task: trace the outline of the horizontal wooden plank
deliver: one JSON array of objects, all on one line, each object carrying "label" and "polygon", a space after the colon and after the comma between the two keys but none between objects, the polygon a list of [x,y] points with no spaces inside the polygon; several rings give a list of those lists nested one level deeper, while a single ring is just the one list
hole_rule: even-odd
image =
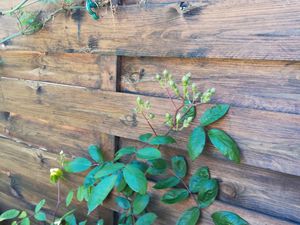
[{"label": "horizontal wooden plank", "polygon": [[167,96],[166,91],[160,87],[154,79],[155,75],[165,69],[169,70],[173,74],[174,80],[181,84],[181,79],[184,74],[191,72],[192,76],[192,80],[202,91],[208,88],[215,87],[217,91],[213,101],[221,103],[228,103],[235,106],[266,110],[300,114],[300,81],[299,77],[300,67],[300,63],[297,62],[293,63],[285,61],[279,61],[231,60],[209,59],[188,59],[143,57],[139,58],[127,57],[122,57],[121,84],[121,91],[156,96]]},{"label": "horizontal wooden plank", "polygon": [[[10,171],[13,176],[17,178],[17,183],[20,191],[26,200],[33,202],[37,202],[42,196],[46,196],[54,202],[55,198],[50,196],[55,196],[55,190],[51,191],[54,188],[48,182],[49,165],[53,165],[56,156],[47,152],[42,152],[47,159],[47,164],[41,165],[36,156],[36,150],[11,141],[6,139],[1,138],[0,145],[1,153],[0,162],[0,171]],[[251,225],[290,225],[294,223],[273,218],[262,214],[228,205],[218,201],[215,204],[202,212],[203,217],[201,220],[202,223],[210,225],[212,223],[210,216],[214,211],[221,210],[231,210],[239,214],[251,223]],[[193,204],[191,201],[187,201],[182,204],[175,205],[177,207],[159,204],[159,199],[162,193],[159,190],[154,192],[151,192],[152,198],[150,209],[156,212],[160,217],[158,224],[174,223],[184,209],[191,206]],[[12,196],[7,190],[8,186],[0,185],[0,192],[2,196]],[[111,200],[105,203],[105,206],[116,210],[115,203]],[[100,216],[109,216],[107,213],[99,211]],[[35,179],[35,185],[33,186],[29,184]],[[5,178],[1,178],[1,184],[3,184]],[[108,219],[108,225],[111,218],[109,217],[104,217]],[[6,176],[5,174],[1,173],[1,177]],[[15,166],[10,167],[11,163]],[[24,167],[24,164],[29,165]],[[154,185],[150,183],[149,186]],[[37,179],[40,182],[36,182]]]},{"label": "horizontal wooden plank", "polygon": [[[300,212],[297,206],[300,205],[299,193],[297,188],[300,184],[300,178],[298,177],[249,166],[243,165],[237,166],[229,162],[216,159],[209,156],[203,156],[192,164],[191,171],[193,171],[200,165],[207,165],[211,168],[212,174],[220,180],[222,185],[220,199],[231,204],[258,211],[261,211],[268,214],[296,221],[300,221]],[[86,146],[90,143],[100,143],[106,154],[111,157],[112,152],[113,139],[101,134],[100,142],[96,131],[92,131],[66,126],[62,126],[39,120],[35,118],[11,114],[6,120],[0,120],[0,126],[4,126],[0,132],[27,143],[31,143],[42,148],[46,148],[48,152],[58,153],[62,148],[66,153],[73,155],[86,155]],[[167,154],[175,154],[186,155],[185,151],[174,148],[164,151],[167,159],[171,156]],[[120,147],[133,145],[140,146],[136,142],[121,138]],[[287,189],[286,184],[290,184]]]},{"label": "horizontal wooden plank", "polygon": [[[9,207],[15,207],[28,210],[33,210],[34,205],[38,203],[40,200],[45,198],[47,202],[46,209],[50,216],[52,214],[56,204],[57,198],[57,194],[56,185],[50,184],[49,177],[49,169],[59,165],[56,161],[58,154],[53,154],[46,151],[42,151],[38,149],[30,148],[25,145],[0,137],[0,178],[0,192],[2,197],[1,200],[1,206],[2,210],[6,209]],[[81,183],[82,179],[72,176],[72,178],[67,178],[68,182],[62,182],[61,194],[63,199],[65,199],[68,190]],[[102,217],[106,219],[107,224],[112,224],[112,212],[104,208],[100,208],[90,217],[90,221],[95,221],[96,218]],[[84,219],[87,211],[86,207],[79,206],[79,202],[76,202],[72,207],[76,206],[79,207],[77,211],[79,218]],[[61,213],[66,212],[63,201],[61,205]]]},{"label": "horizontal wooden plank", "polygon": [[50,53],[26,51],[0,51],[0,61],[2,62],[0,68],[0,73],[2,76],[11,77],[22,79],[53,82],[63,84],[67,84],[101,89],[106,91],[105,87],[116,82],[115,77],[117,65],[116,64],[116,56],[101,56],[96,54],[78,53]]},{"label": "horizontal wooden plank", "polygon": [[[150,131],[150,129],[145,121],[137,116],[132,110],[135,106],[136,95],[120,93],[104,92],[97,90],[90,90],[85,88],[57,85],[31,81],[22,81],[6,78],[2,78],[0,82],[0,111],[12,112],[26,116],[32,116],[38,119],[46,120],[50,123],[68,126],[78,127],[85,129],[95,130],[113,135],[124,137],[132,139],[137,139],[139,135]],[[300,168],[299,161],[300,156],[299,153],[300,140],[299,135],[300,119],[299,115],[269,112],[249,109],[232,107],[228,115],[222,120],[214,124],[214,127],[220,127],[226,131],[236,140],[240,147],[242,154],[242,163],[295,175],[299,175]],[[149,97],[153,105],[152,112],[157,115],[154,125],[159,133],[164,133],[167,128],[162,125],[164,118],[164,114],[172,108],[171,104],[168,100],[159,98]],[[175,134],[178,143],[175,147],[185,148],[188,135],[192,127],[182,132],[180,135]],[[205,152],[216,157],[222,157],[217,153],[211,147]],[[199,107],[198,110],[203,111],[206,107]],[[41,90],[37,93],[36,89]]]},{"label": "horizontal wooden plank", "polygon": [[[280,173],[255,167],[243,165],[236,165],[206,156],[203,156],[193,162],[189,158],[185,152],[174,148],[161,148],[164,158],[168,160],[173,156],[178,155],[182,155],[187,159],[189,167],[189,173],[187,179],[201,166],[208,166],[210,169],[211,175],[219,180],[220,184],[220,193],[218,199],[230,204],[257,211],[274,216],[294,221],[300,223],[300,197],[299,199],[300,193],[299,187],[300,183],[300,177]],[[134,146],[138,148],[144,146],[142,143],[131,140],[121,138],[120,147],[130,146]],[[159,178],[153,177],[154,181]],[[162,175],[160,179],[165,178]]]},{"label": "horizontal wooden plank", "polygon": [[[206,58],[232,58],[255,59],[284,60],[300,60],[300,54],[299,17],[300,2],[296,0],[283,1],[279,0],[269,0],[249,1],[245,0],[219,1],[218,0],[193,3],[197,7],[188,13],[183,15],[175,10],[176,3],[150,3],[143,7],[138,5],[120,6],[114,16],[108,9],[104,9],[99,13],[103,18],[98,21],[94,21],[85,13],[80,13],[76,16],[59,15],[42,31],[32,36],[17,38],[3,45],[1,49],[21,49],[51,51],[97,51],[114,53],[119,55],[134,56],[166,56]],[[0,37],[4,37],[16,31],[16,22],[7,17],[0,17]]]}]

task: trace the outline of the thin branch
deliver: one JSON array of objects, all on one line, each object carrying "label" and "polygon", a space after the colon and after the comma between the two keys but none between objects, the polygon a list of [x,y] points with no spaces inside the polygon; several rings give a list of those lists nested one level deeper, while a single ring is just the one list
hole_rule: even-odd
[{"label": "thin branch", "polygon": [[55,210],[53,216],[53,223],[55,222],[55,218],[58,210],[61,203],[61,199],[60,188],[60,180],[58,180],[57,185],[57,202]]},{"label": "thin branch", "polygon": [[4,38],[0,40],[0,44],[2,44],[12,39],[23,35],[23,33],[24,32],[20,31],[16,33],[15,33]]},{"label": "thin branch", "polygon": [[30,0],[25,0],[21,1],[21,2],[11,9],[6,11],[0,12],[0,14],[5,15],[10,14],[21,8],[24,4],[28,2]]},{"label": "thin branch", "polygon": [[173,105],[175,110],[177,109],[177,107],[174,101],[168,88],[169,87],[164,88],[166,89],[168,96],[171,101]]},{"label": "thin branch", "polygon": [[156,137],[157,135],[157,134],[154,128],[151,124],[149,120],[146,116],[142,110],[141,113],[142,114],[144,118],[147,122],[149,126],[152,130],[155,135]]}]

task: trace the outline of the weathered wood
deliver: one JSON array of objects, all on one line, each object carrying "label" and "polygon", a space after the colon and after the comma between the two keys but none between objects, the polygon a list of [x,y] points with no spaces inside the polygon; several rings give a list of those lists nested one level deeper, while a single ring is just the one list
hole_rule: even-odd
[{"label": "weathered wood", "polygon": [[[298,0],[283,1],[279,0],[267,0],[251,1],[243,0],[221,1],[214,0],[199,3],[196,9],[186,14],[182,15],[175,10],[176,3],[156,4],[146,4],[145,8],[138,5],[122,6],[118,7],[117,13],[113,15],[109,9],[104,9],[99,13],[104,17],[98,21],[94,21],[86,13],[82,13],[78,16],[71,16],[59,15],[43,30],[33,36],[23,37],[12,40],[7,46],[2,46],[2,49],[23,49],[49,51],[92,51],[111,52],[119,55],[136,56],[165,56],[188,57],[261,59],[280,60],[299,60],[300,50],[299,25],[298,21],[300,17],[299,12],[300,4]],[[16,30],[16,22],[6,17],[0,17],[0,37],[5,37]]]},{"label": "weathered wood", "polygon": [[[200,165],[206,165],[210,167],[213,175],[220,180],[222,185],[220,199],[231,204],[281,217],[296,221],[300,221],[298,207],[300,203],[300,199],[295,196],[299,196],[299,191],[297,188],[300,184],[299,177],[279,173],[271,171],[244,165],[235,165],[229,162],[215,159],[208,156],[204,156],[192,163],[191,172]],[[28,143],[33,143],[37,146],[46,148],[48,152],[53,152],[57,154],[62,149],[67,153],[71,155],[78,156],[87,155],[86,147],[91,143],[97,143],[99,140],[98,136],[102,137],[99,143],[107,156],[111,157],[113,150],[114,139],[107,136],[109,135],[98,135],[96,131],[92,131],[81,129],[75,127],[61,126],[39,120],[34,118],[11,114],[7,120],[0,120],[0,127],[3,126],[6,134],[13,138],[19,139]],[[185,152],[174,148],[164,151],[168,158],[172,155],[178,154],[187,156]],[[125,139],[121,139],[120,147],[135,145],[139,146],[136,142]],[[290,187],[286,190],[286,184]]]},{"label": "weathered wood", "polygon": [[[19,81],[12,79],[2,78],[0,82],[1,94],[0,103],[0,111],[12,112],[26,116],[33,116],[38,119],[46,120],[50,123],[68,126],[78,127],[85,129],[95,130],[113,135],[124,137],[136,140],[139,135],[151,130],[142,118],[137,119],[132,110],[135,106],[136,95],[120,93],[104,92],[97,90],[89,90],[85,88],[58,85],[29,81]],[[213,125],[215,127],[220,127],[229,133],[237,142],[241,148],[242,156],[242,163],[291,174],[299,175],[299,142],[300,140],[299,135],[300,119],[299,115],[282,113],[268,112],[257,110],[232,107],[228,115],[223,119]],[[172,109],[170,102],[164,99],[148,97],[153,106],[152,110],[157,116],[154,125],[160,133],[165,132],[167,128],[161,125],[164,120],[164,114]],[[192,128],[186,130],[179,135],[175,135],[179,144],[175,147],[185,148],[188,134]],[[204,152],[220,157],[222,156],[217,153],[210,148]],[[205,107],[199,107],[198,110],[203,111]],[[40,92],[35,92],[38,88]]]},{"label": "weathered wood", "polygon": [[[34,148],[30,148],[9,140],[1,138],[0,143],[1,154],[0,161],[0,170],[5,172],[10,171],[12,175],[16,180],[17,187],[23,198],[20,202],[20,206],[23,204],[28,204],[25,202],[36,203],[42,198],[46,196],[50,207],[55,201],[55,190],[54,186],[49,184],[48,178],[50,165],[55,164],[55,155],[51,154],[46,151],[42,152],[43,156],[47,159],[45,163],[41,163],[36,155],[40,152]],[[231,210],[239,214],[251,223],[251,225],[290,225],[294,223],[290,222],[287,222],[264,215],[259,213],[228,205],[218,201],[214,205],[203,211],[202,223],[210,225],[212,222],[210,216],[214,211],[221,210]],[[181,204],[177,204],[176,206],[160,205],[161,207],[157,207],[162,191],[152,191],[151,194],[153,198],[150,208],[160,216],[160,218],[157,224],[174,224],[179,215],[184,209],[193,205],[193,201],[186,201]],[[7,177],[6,173],[1,173],[0,192],[1,196],[5,196],[5,198],[1,198],[9,205],[9,199],[16,201],[16,197],[9,192],[10,187],[9,185],[5,185]],[[113,200],[111,199],[105,203],[105,206],[117,210],[116,206]],[[101,208],[98,215],[107,217],[108,225],[111,219],[107,213],[107,209],[103,211]],[[71,181],[65,184],[74,187]],[[149,183],[149,187],[153,186],[153,183]]]},{"label": "weathered wood", "polygon": [[140,58],[126,57],[122,57],[122,64],[121,91],[156,96],[167,96],[166,91],[160,87],[154,78],[157,73],[161,73],[165,68],[173,74],[174,80],[180,83],[183,75],[189,72],[192,72],[192,80],[202,91],[208,88],[215,87],[217,91],[214,100],[215,102],[226,103],[236,106],[266,110],[300,114],[300,81],[299,77],[300,67],[300,63],[296,62],[294,63],[282,61],[229,60],[213,59],[189,59],[167,58],[156,58],[144,57]]},{"label": "weathered wood", "polygon": [[45,81],[73,85],[95,88],[99,88],[103,90],[107,89],[107,87],[112,85],[115,86],[116,63],[117,57],[115,56],[101,56],[96,54],[78,53],[53,53],[16,51],[0,51],[0,62],[1,60],[0,71],[1,76],[12,77],[29,80]]},{"label": "weathered wood", "polygon": [[[164,158],[169,161],[172,156],[181,155],[185,157],[188,162],[189,168],[189,173],[186,180],[188,183],[188,179],[195,170],[202,166],[209,166],[212,177],[219,179],[220,185],[220,193],[218,198],[224,202],[237,206],[254,210],[260,212],[300,223],[300,210],[298,206],[300,205],[300,198],[296,197],[300,195],[299,187],[300,183],[300,177],[280,173],[246,165],[236,165],[206,156],[202,156],[196,160],[192,162],[184,151],[173,148],[161,148]],[[121,138],[120,141],[120,147],[133,146],[140,148],[145,145],[143,143]],[[153,177],[154,181],[160,178],[158,177]],[[163,179],[165,176],[161,176]]]},{"label": "weathered wood", "polygon": [[[49,153],[38,149],[26,147],[25,145],[0,137],[0,178],[0,190],[1,196],[5,196],[1,200],[1,207],[3,210],[9,207],[15,207],[29,210],[33,210],[35,205],[42,199],[46,199],[47,201],[46,209],[49,215],[53,214],[57,199],[57,194],[56,185],[50,184],[49,177],[49,169],[58,166],[56,160],[58,155]],[[82,180],[77,177],[73,176],[68,178],[68,182],[62,182],[61,194],[64,201],[68,191],[80,184]],[[112,224],[112,212],[100,207],[91,217],[91,222],[97,218],[102,217],[106,218],[107,224]],[[84,220],[87,208],[75,201],[74,206],[78,207],[77,213],[80,218]],[[62,211],[59,213],[67,212],[63,202],[61,206]]]}]

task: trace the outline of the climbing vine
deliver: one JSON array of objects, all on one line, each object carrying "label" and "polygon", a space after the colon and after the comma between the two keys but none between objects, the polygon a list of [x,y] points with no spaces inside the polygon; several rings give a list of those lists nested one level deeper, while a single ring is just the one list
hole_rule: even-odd
[{"label": "climbing vine", "polygon": [[[75,10],[86,10],[90,15],[93,19],[98,20],[100,17],[98,13],[97,14],[98,9],[108,6],[110,6],[113,11],[116,6],[111,0],[88,0],[84,1],[72,0],[22,0],[12,8],[8,10],[0,10],[0,16],[10,16],[16,18],[18,22],[19,31],[4,38],[0,39],[0,44],[5,43],[14,38],[24,35],[30,35],[39,31],[50,21],[58,14],[64,12],[69,12]],[[41,9],[37,10],[32,10],[34,4],[39,4],[43,6],[53,5],[54,10],[49,13],[47,13]]]},{"label": "climbing vine", "polygon": [[[0,215],[0,222],[6,220],[13,220],[12,224],[28,225],[32,217],[39,221],[45,221],[50,224],[76,224],[85,225],[87,221],[77,221],[73,209],[60,218],[56,216],[61,204],[70,206],[74,198],[88,206],[87,217],[112,194],[114,199],[120,210],[118,221],[118,225],[149,225],[155,223],[158,216],[148,206],[151,201],[151,194],[157,190],[166,190],[160,197],[161,204],[177,204],[189,199],[193,200],[193,205],[189,205],[177,219],[176,225],[197,225],[200,219],[202,210],[214,203],[219,191],[218,179],[211,177],[208,166],[201,166],[188,178],[188,170],[189,166],[185,157],[181,155],[175,155],[165,158],[161,147],[165,145],[177,145],[174,135],[191,126],[192,122],[196,125],[188,137],[187,149],[189,158],[193,161],[200,157],[209,142],[224,156],[235,163],[240,163],[240,152],[237,144],[230,136],[221,129],[211,128],[215,122],[225,116],[230,107],[226,104],[218,104],[208,108],[198,116],[196,106],[209,103],[215,92],[214,88],[201,92],[191,80],[191,74],[184,75],[180,84],[175,82],[171,73],[166,70],[156,76],[156,80],[165,91],[174,109],[166,114],[164,124],[167,128],[167,132],[159,133],[153,122],[156,118],[155,114],[151,112],[151,103],[139,97],[137,98],[135,112],[145,120],[153,132],[139,136],[139,140],[143,146],[139,148],[132,146],[123,147],[116,152],[113,159],[108,161],[104,158],[103,153],[98,146],[92,145],[88,147],[89,158],[81,157],[69,160],[62,151],[58,160],[60,167],[50,169],[50,181],[57,186],[57,204],[52,217],[48,219],[42,209],[46,201],[44,200],[37,204],[34,213],[31,217],[24,211],[13,209],[7,211]],[[224,211],[217,211],[210,216],[215,225],[249,225],[246,221],[234,212]],[[70,190],[63,200],[60,191],[60,183],[64,182],[65,174],[70,173],[81,173],[86,172],[83,183],[75,190]],[[101,219],[96,223],[99,225],[105,222]],[[151,188],[151,179],[156,182]]]}]

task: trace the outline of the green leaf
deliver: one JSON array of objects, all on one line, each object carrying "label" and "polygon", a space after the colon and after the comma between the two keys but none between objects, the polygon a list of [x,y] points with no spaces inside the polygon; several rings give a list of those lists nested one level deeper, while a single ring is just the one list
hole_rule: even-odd
[{"label": "green leaf", "polygon": [[102,164],[101,166],[97,166],[91,170],[89,172],[85,177],[84,180],[84,186],[86,187],[90,186],[94,184],[96,180],[95,178],[95,174],[102,168]]},{"label": "green leaf", "polygon": [[104,177],[108,175],[109,175],[113,174],[117,172],[123,168],[124,168],[125,165],[122,163],[110,163],[106,164],[102,167],[101,168],[95,175],[95,177],[96,179]]},{"label": "green leaf", "polygon": [[117,192],[119,192],[123,191],[127,184],[126,183],[123,176],[123,172],[122,172],[118,174],[118,177],[116,182],[115,185]]},{"label": "green leaf", "polygon": [[104,161],[104,157],[102,153],[100,148],[98,146],[94,145],[90,145],[88,148],[89,155],[90,155],[93,160],[99,163],[102,163]]},{"label": "green leaf", "polygon": [[77,190],[77,196],[76,194],[77,199],[79,202],[83,201],[84,198],[86,193],[86,188],[83,186],[79,186]]},{"label": "green leaf", "polygon": [[184,157],[180,156],[175,156],[171,158],[172,169],[177,176],[181,178],[185,177],[187,172],[187,165],[185,160]]},{"label": "green leaf", "polygon": [[210,177],[210,176],[209,172],[208,167],[199,167],[191,177],[189,181],[189,188],[192,193],[198,193],[201,187],[200,185],[201,185],[200,181],[204,179],[209,179]]},{"label": "green leaf", "polygon": [[40,211],[41,212],[36,213],[34,216],[35,219],[39,221],[46,221],[47,220],[46,215],[44,212]]},{"label": "green leaf", "polygon": [[214,201],[218,193],[218,183],[216,179],[210,179],[208,180],[201,180],[199,186],[201,187],[198,193],[198,198],[197,198],[199,205],[200,208],[205,208],[212,204]]},{"label": "green leaf", "polygon": [[196,115],[196,107],[194,106],[193,105],[190,109],[190,105],[192,104],[190,100],[186,99],[184,102],[185,105],[182,109],[181,114],[183,115],[179,122],[182,123],[183,123],[184,120],[190,117],[192,117],[194,119]]},{"label": "green leaf", "polygon": [[27,217],[27,212],[26,211],[22,211],[20,215],[18,217],[19,219],[23,219],[23,218]]},{"label": "green leaf", "polygon": [[205,146],[206,140],[206,135],[204,130],[203,127],[199,126],[195,128],[194,129],[190,134],[187,147],[189,156],[192,160],[194,160],[202,153]]},{"label": "green leaf", "polygon": [[140,135],[138,139],[142,142],[148,143],[149,139],[152,137],[152,133],[145,133],[147,134]]},{"label": "green leaf", "polygon": [[212,216],[211,216],[215,225],[248,225],[250,224],[238,215],[232,212],[226,211],[219,211],[214,213],[213,212]]},{"label": "green leaf", "polygon": [[42,200],[36,205],[35,209],[35,213],[38,213],[45,204],[46,200],[44,199]]},{"label": "green leaf", "polygon": [[226,157],[231,160],[237,162],[235,163],[240,163],[240,152],[238,147],[234,140],[227,134],[223,131],[218,129],[212,129],[208,131],[208,135],[213,145]]},{"label": "green leaf", "polygon": [[39,12],[28,12],[22,11],[22,12],[19,18],[19,23],[22,28],[23,34],[28,35],[32,34],[40,30],[43,26],[43,24]]},{"label": "green leaf", "polygon": [[210,108],[205,111],[200,119],[200,122],[202,126],[206,126],[218,120],[224,116],[228,111],[230,106],[226,104],[219,104]]},{"label": "green leaf", "polygon": [[115,155],[114,161],[116,161],[120,159],[122,157],[126,155],[132,154],[136,152],[136,148],[131,146],[126,147],[120,149],[120,151],[119,149]]},{"label": "green leaf", "polygon": [[147,213],[142,216],[137,219],[139,220],[137,220],[135,225],[149,225],[153,224],[157,217],[156,214],[152,213]]},{"label": "green leaf", "polygon": [[148,194],[144,195],[137,194],[133,202],[133,212],[136,216],[137,215],[143,212],[147,206],[150,200],[150,196]]},{"label": "green leaf", "polygon": [[96,225],[104,225],[104,221],[105,220],[102,219],[98,220]]},{"label": "green leaf", "polygon": [[88,220],[83,220],[85,221],[82,221],[78,224],[81,225],[86,225],[87,221]]},{"label": "green leaf", "polygon": [[158,149],[150,147],[146,147],[144,148],[143,148],[137,151],[137,155],[136,153],[137,158],[149,160],[153,160],[156,159],[161,158],[161,153]]},{"label": "green leaf", "polygon": [[134,191],[126,184],[126,186],[122,192],[125,196],[130,197],[132,195]]},{"label": "green leaf", "polygon": [[91,194],[88,200],[88,213],[90,213],[98,206],[103,203],[103,202],[112,190],[114,186],[117,179],[117,175],[112,175],[104,178],[92,189]]},{"label": "green leaf", "polygon": [[179,218],[176,223],[176,225],[196,225],[198,220],[199,220],[200,214],[200,209],[196,207],[192,207],[184,211]]},{"label": "green leaf", "polygon": [[156,136],[152,138],[151,138],[149,142],[149,144],[154,145],[162,145],[171,144],[176,142],[176,140],[170,136]]},{"label": "green leaf", "polygon": [[146,172],[149,166],[145,163],[137,160],[133,160],[130,164],[140,170],[144,173]]},{"label": "green leaf", "polygon": [[82,158],[78,157],[80,158],[75,158],[74,160],[69,162],[65,162],[65,164],[64,169],[68,172],[73,173],[82,172],[88,169],[92,166],[92,164],[89,160],[85,158]]},{"label": "green leaf", "polygon": [[115,202],[117,203],[120,208],[125,209],[129,209],[131,206],[130,202],[125,198],[119,196],[115,198]]},{"label": "green leaf", "polygon": [[72,201],[74,193],[72,190],[68,193],[68,194],[65,201],[66,201],[66,206],[68,207]]},{"label": "green leaf", "polygon": [[20,212],[20,211],[15,209],[11,209],[9,210],[8,210],[4,212],[0,215],[0,222],[6,220],[12,219],[18,216]]},{"label": "green leaf", "polygon": [[159,175],[163,174],[166,170],[167,168],[167,164],[166,160],[165,160],[161,158],[153,160],[151,160],[147,161],[149,162],[151,166],[148,168],[147,173],[151,174],[152,175]]},{"label": "green leaf", "polygon": [[185,189],[174,189],[167,192],[161,197],[161,201],[164,203],[168,204],[172,204],[180,202],[188,198],[189,196],[189,194],[187,190]]},{"label": "green leaf", "polygon": [[124,168],[123,173],[123,175],[126,182],[132,190],[141,194],[146,194],[147,188],[147,180],[144,174],[141,170],[130,164],[129,164]]},{"label": "green leaf", "polygon": [[76,220],[76,216],[75,218],[74,214],[69,214],[71,215],[66,216],[64,220],[67,222],[67,225],[77,225]]},{"label": "green leaf", "polygon": [[26,218],[22,219],[20,223],[20,225],[30,225],[30,220],[27,216]]},{"label": "green leaf", "polygon": [[179,185],[180,179],[176,178],[178,177],[173,176],[159,181],[152,187],[156,189],[161,189],[170,188],[176,186],[178,183]]}]

